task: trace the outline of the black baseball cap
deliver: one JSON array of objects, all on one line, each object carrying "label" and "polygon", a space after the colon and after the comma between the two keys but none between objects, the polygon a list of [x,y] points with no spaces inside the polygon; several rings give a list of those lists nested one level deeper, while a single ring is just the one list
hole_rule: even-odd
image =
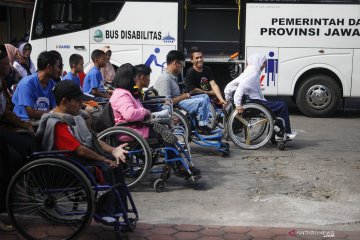
[{"label": "black baseball cap", "polygon": [[63,80],[56,84],[56,85],[53,90],[53,93],[56,99],[60,99],[64,98],[75,99],[83,101],[88,101],[93,100],[93,95],[83,93],[80,88],[81,87],[74,82],[70,80]]}]

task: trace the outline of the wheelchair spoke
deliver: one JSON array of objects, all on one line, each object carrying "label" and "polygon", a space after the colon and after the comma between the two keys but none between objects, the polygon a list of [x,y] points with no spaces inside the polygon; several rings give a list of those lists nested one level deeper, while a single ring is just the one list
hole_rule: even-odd
[{"label": "wheelchair spoke", "polygon": [[262,119],[251,124],[249,125],[251,126],[255,126],[261,124],[265,124],[269,122],[269,119],[267,118],[263,118],[265,119]]},{"label": "wheelchair spoke", "polygon": [[245,127],[246,129],[246,136],[245,134],[246,140],[246,144],[248,145],[252,144],[250,143],[251,141],[251,136],[250,127]]},{"label": "wheelchair spoke", "polygon": [[237,119],[246,126],[250,126],[250,123],[245,120],[242,116],[243,115],[236,115],[236,119]]}]

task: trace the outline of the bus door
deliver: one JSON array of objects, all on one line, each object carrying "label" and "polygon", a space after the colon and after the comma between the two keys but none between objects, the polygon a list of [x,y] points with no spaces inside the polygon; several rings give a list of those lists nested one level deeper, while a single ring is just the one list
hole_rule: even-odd
[{"label": "bus door", "polygon": [[354,49],[353,64],[352,80],[351,93],[351,97],[360,97],[360,67],[359,69],[360,63],[360,49]]},{"label": "bus door", "polygon": [[[204,61],[205,65],[209,65],[214,73],[217,84],[222,88],[232,79],[229,75],[228,61],[230,56],[239,51],[241,59],[243,55],[243,46],[242,39],[243,35],[242,20],[240,1],[230,0],[219,1],[217,0],[186,0],[184,3],[184,36],[183,45],[185,53],[189,53],[191,47],[195,46],[200,48],[203,53]],[[187,67],[191,66],[188,62]]]}]

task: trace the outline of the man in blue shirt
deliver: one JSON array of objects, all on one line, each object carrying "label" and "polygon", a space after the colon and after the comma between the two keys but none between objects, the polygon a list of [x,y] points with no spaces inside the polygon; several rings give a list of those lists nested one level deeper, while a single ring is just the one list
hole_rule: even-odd
[{"label": "man in blue shirt", "polygon": [[89,94],[91,94],[95,96],[94,100],[100,102],[107,101],[110,97],[110,96],[106,91],[104,87],[102,73],[101,75],[100,69],[105,66],[105,65],[107,61],[105,52],[101,50],[94,50],[91,55],[92,61],[94,62],[94,66],[87,74],[84,80],[83,87],[83,92]]},{"label": "man in blue shirt", "polygon": [[64,76],[62,80],[70,80],[74,82],[79,86],[81,87],[80,84],[80,79],[78,75],[78,73],[83,71],[83,69],[84,61],[82,56],[78,54],[72,54],[69,59],[69,63],[70,65],[71,71]]},{"label": "man in blue shirt", "polygon": [[38,56],[37,62],[38,72],[24,78],[18,84],[12,99],[14,105],[14,110],[15,114],[23,120],[27,121],[34,120],[39,120],[44,113],[48,112],[56,106],[55,99],[52,90],[56,83],[52,79],[57,76],[60,70],[60,63],[52,53],[44,51]]}]

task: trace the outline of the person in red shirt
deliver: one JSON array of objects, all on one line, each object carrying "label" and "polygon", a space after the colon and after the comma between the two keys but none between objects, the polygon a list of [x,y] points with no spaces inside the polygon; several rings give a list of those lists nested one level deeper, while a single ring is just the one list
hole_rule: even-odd
[{"label": "person in red shirt", "polygon": [[[85,121],[79,114],[82,101],[89,100],[90,97],[82,93],[80,86],[70,80],[63,80],[56,85],[53,91],[57,106],[53,111],[42,116],[38,130],[36,134],[42,136],[42,146],[43,150],[66,150],[71,151],[70,157],[78,161],[84,165],[90,165],[95,166],[101,170],[107,185],[113,185],[121,182],[125,187],[122,164],[119,162],[125,162],[127,152],[124,148],[126,144],[121,145],[115,148],[100,140],[94,139],[90,131],[87,127]],[[105,201],[101,210],[97,212],[107,217],[116,214],[116,208],[113,193],[109,193],[109,197]],[[126,194],[123,187],[117,188],[125,205],[126,203]],[[98,151],[92,149],[102,149]]]}]

